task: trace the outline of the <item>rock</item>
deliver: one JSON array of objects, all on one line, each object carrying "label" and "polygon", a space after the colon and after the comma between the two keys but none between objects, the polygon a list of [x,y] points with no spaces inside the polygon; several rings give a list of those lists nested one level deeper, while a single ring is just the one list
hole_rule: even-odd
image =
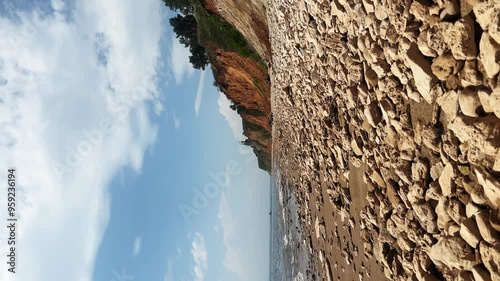
[{"label": "rock", "polygon": [[412,164],[412,179],[414,182],[421,181],[426,181],[426,180],[428,177],[429,169],[426,163],[421,160],[423,159],[417,159],[417,161]]},{"label": "rock", "polygon": [[456,60],[453,56],[451,52],[445,52],[433,60],[431,67],[433,73],[439,80],[443,81],[447,80],[450,76],[454,75],[460,71],[463,66],[463,62]]},{"label": "rock", "polygon": [[449,91],[448,91],[443,95],[437,98],[437,102],[441,107],[447,117],[449,122],[453,121],[456,118],[458,110],[458,97],[457,93],[453,90]]},{"label": "rock", "polygon": [[494,21],[495,9],[495,1],[482,1],[477,3],[473,6],[473,10],[477,21],[483,30],[487,30],[490,24]]},{"label": "rock", "polygon": [[459,225],[466,216],[465,212],[465,208],[462,202],[455,198],[451,198],[445,205],[446,206],[446,210],[449,216]]},{"label": "rock", "polygon": [[414,243],[409,239],[408,238],[405,232],[401,232],[397,238],[397,242],[400,248],[404,251],[412,251],[415,247],[415,243]]},{"label": "rock", "polygon": [[492,169],[494,170],[492,171],[500,172],[500,149],[499,149],[496,155],[494,164]]},{"label": "rock", "polygon": [[473,152],[473,147],[480,149],[480,154],[496,155],[497,151],[497,146],[495,138],[499,138],[499,133],[496,129],[499,120],[494,116],[488,116],[475,118],[459,115],[453,121],[453,123],[448,125],[448,127],[462,143],[469,142],[469,153]]},{"label": "rock", "polygon": [[435,233],[438,229],[437,223],[435,219],[436,219],[436,215],[435,211],[429,203],[424,203],[422,204],[415,204],[414,206],[414,210],[415,214],[421,225],[428,233]]},{"label": "rock", "polygon": [[477,64],[476,60],[467,60],[459,74],[459,76],[460,82],[463,87],[476,86],[482,85],[482,78],[477,68]]},{"label": "rock", "polygon": [[478,244],[481,240],[481,235],[479,231],[478,227],[474,218],[468,218],[464,220],[463,220],[460,226],[460,235],[471,247],[476,248]]},{"label": "rock", "polygon": [[475,169],[476,176],[480,185],[484,188],[484,194],[492,205],[492,207],[496,209],[500,207],[500,183],[492,176],[481,168]]},{"label": "rock", "polygon": [[466,204],[465,209],[466,214],[467,218],[469,218],[480,212],[481,210],[477,205],[472,202],[470,202]]},{"label": "rock", "polygon": [[[430,28],[427,33],[427,40],[428,46],[432,49],[439,55],[449,49],[449,43],[455,36],[455,28],[453,24],[448,22],[440,21]],[[457,42],[452,42],[455,43]]]},{"label": "rock", "polygon": [[474,91],[470,89],[465,89],[461,91],[460,91],[458,95],[458,100],[460,107],[461,110],[464,115],[472,117],[478,117],[477,110],[478,112],[479,107],[481,107],[481,103],[477,91]]},{"label": "rock", "polygon": [[475,281],[472,278],[472,276],[470,272],[466,271],[462,271],[458,274],[457,279],[457,281]]},{"label": "rock", "polygon": [[495,12],[494,16],[493,14],[493,20],[490,25],[488,31],[489,35],[499,44],[500,44],[500,9],[497,9]]},{"label": "rock", "polygon": [[500,240],[500,234],[494,229],[490,223],[489,219],[490,215],[488,211],[483,211],[476,214],[475,217],[478,229],[483,239],[484,240],[489,243],[492,244]]},{"label": "rock", "polygon": [[500,209],[496,210],[491,210],[489,217],[489,221],[491,226],[495,229],[500,232]]},{"label": "rock", "polygon": [[437,224],[440,229],[444,229],[446,226],[448,222],[452,221],[452,219],[448,213],[446,207],[446,202],[442,197],[438,202],[437,207],[436,205],[435,211],[437,215],[438,219],[437,220]]},{"label": "rock", "polygon": [[460,233],[461,227],[457,224],[456,223],[451,221],[446,224],[444,229],[445,235],[450,236],[458,236],[456,235]]},{"label": "rock", "polygon": [[476,265],[471,270],[475,281],[492,281],[492,280],[489,273],[480,265]]},{"label": "rock", "polygon": [[453,180],[455,177],[455,171],[451,163],[447,163],[441,174],[438,181],[442,191],[443,196],[448,196],[452,195],[453,192],[454,194],[454,184]]},{"label": "rock", "polygon": [[429,47],[428,42],[428,30],[423,30],[419,35],[417,39],[417,44],[419,49],[422,53],[424,55],[428,57],[435,57],[437,56],[437,52]]},{"label": "rock", "polygon": [[366,119],[371,126],[375,128],[381,121],[382,119],[382,113],[376,102],[371,102],[364,110],[364,114],[366,118]]},{"label": "rock", "polygon": [[500,117],[500,87],[498,87],[494,89],[489,97],[489,105],[494,113],[499,119]]},{"label": "rock", "polygon": [[471,270],[478,262],[475,257],[473,249],[460,237],[453,237],[447,236],[445,237],[441,237],[436,244],[432,246],[429,252],[429,256],[433,262],[437,265],[444,265],[453,268],[463,270]]},{"label": "rock", "polygon": [[488,270],[490,274],[493,281],[500,281],[500,243],[493,246],[487,245],[489,244],[481,241],[479,248],[481,259],[485,266]]},{"label": "rock", "polygon": [[430,173],[431,177],[434,181],[438,179],[440,176],[444,168],[443,164],[440,162],[439,162],[435,164],[431,167]]},{"label": "rock", "polygon": [[408,63],[412,71],[416,87],[419,92],[422,96],[428,103],[432,103],[435,99],[435,97],[431,96],[431,90],[435,83],[435,79],[432,73],[431,67],[428,61],[422,54],[415,43],[412,43],[410,47],[407,52]]},{"label": "rock", "polygon": [[429,6],[428,6],[424,4],[420,1],[412,1],[409,11],[410,14],[414,15],[416,20],[423,22],[427,22],[430,14],[429,13]]},{"label": "rock", "polygon": [[483,65],[485,73],[489,78],[493,78],[500,70],[500,66],[499,62],[500,58],[500,44],[496,42],[491,38],[487,32],[483,32],[481,38],[479,47],[480,51],[479,59]]},{"label": "rock", "polygon": [[[484,112],[489,113],[493,112],[494,108],[490,105],[490,92],[485,90],[479,90],[478,93],[479,99]],[[500,105],[500,94],[498,94],[499,101],[498,101]],[[497,111],[500,113],[500,110]]]},{"label": "rock", "polygon": [[451,33],[450,43],[451,51],[454,57],[459,60],[466,60],[475,59],[477,55],[477,49],[476,44],[474,40],[474,22],[470,16],[467,16],[455,22],[454,27]]},{"label": "rock", "polygon": [[440,19],[443,20],[448,21],[453,19],[459,16],[460,14],[460,8],[457,0],[452,1],[446,2],[446,4],[445,8],[441,11],[440,15]]},{"label": "rock", "polygon": [[425,193],[425,200],[428,201],[432,199],[432,200],[439,201],[439,200],[442,196],[441,190],[437,181],[435,181],[430,184],[429,183],[429,187]]}]

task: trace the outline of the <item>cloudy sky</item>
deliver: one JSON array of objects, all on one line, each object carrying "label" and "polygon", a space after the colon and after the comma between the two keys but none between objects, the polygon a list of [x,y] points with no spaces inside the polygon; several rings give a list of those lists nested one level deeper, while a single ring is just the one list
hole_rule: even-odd
[{"label": "cloudy sky", "polygon": [[[242,121],[229,107],[229,101],[212,86],[213,78],[210,70],[203,72],[191,68],[188,59],[189,51],[177,42],[167,21],[174,14],[165,8],[160,0],[5,1],[0,2],[0,131],[0,179],[7,185],[7,169],[16,168],[17,186],[17,256],[16,275],[7,271],[7,228],[0,226],[0,280],[102,281],[183,280],[266,280],[269,274],[269,176],[258,169],[252,152],[240,146]],[[7,189],[0,193],[0,224],[6,224]]]}]

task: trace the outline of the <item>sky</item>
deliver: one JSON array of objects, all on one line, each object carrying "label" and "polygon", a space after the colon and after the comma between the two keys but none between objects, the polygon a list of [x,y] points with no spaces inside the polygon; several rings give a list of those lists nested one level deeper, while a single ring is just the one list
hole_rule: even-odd
[{"label": "sky", "polygon": [[[4,182],[0,191],[0,280],[105,281],[179,280],[208,281],[269,279],[269,175],[258,169],[254,154],[238,142],[243,139],[241,120],[229,107],[230,103],[214,86],[211,70],[202,71],[193,69],[188,61],[189,51],[178,43],[168,23],[168,18],[174,15],[160,0],[4,1],[0,3],[0,163],[0,181]],[[13,168],[16,176],[16,274],[9,272],[7,239],[10,233],[7,226],[7,170]]]}]

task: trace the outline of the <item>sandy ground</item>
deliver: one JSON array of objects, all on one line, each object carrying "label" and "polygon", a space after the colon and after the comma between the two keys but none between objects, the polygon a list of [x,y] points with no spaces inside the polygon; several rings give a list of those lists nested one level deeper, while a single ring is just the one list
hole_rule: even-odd
[{"label": "sandy ground", "polygon": [[500,3],[496,1],[359,1],[269,0],[268,11],[272,52],[271,76],[272,80],[273,142],[273,159],[279,159],[280,169],[293,186],[292,190],[299,205],[299,217],[321,280],[500,280],[500,181],[500,80]]}]

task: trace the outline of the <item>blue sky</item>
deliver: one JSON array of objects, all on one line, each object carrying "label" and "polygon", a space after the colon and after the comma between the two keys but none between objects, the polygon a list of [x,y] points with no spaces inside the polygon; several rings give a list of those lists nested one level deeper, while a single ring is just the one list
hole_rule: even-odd
[{"label": "blue sky", "polygon": [[[210,70],[203,72],[192,69],[188,61],[189,52],[176,41],[167,20],[172,15],[159,0],[58,1],[7,1],[0,4],[0,129],[0,172],[15,166],[18,174],[18,272],[14,275],[7,272],[5,262],[0,262],[0,280],[76,280],[80,281],[205,280],[266,280],[269,273],[269,175],[258,169],[255,157],[251,151],[241,146],[241,119],[230,109],[228,100],[212,86],[213,78]],[[5,253],[7,232],[0,228],[0,249]],[[5,221],[5,207],[1,207],[0,220]],[[5,192],[0,192],[0,202],[6,202]]]}]

